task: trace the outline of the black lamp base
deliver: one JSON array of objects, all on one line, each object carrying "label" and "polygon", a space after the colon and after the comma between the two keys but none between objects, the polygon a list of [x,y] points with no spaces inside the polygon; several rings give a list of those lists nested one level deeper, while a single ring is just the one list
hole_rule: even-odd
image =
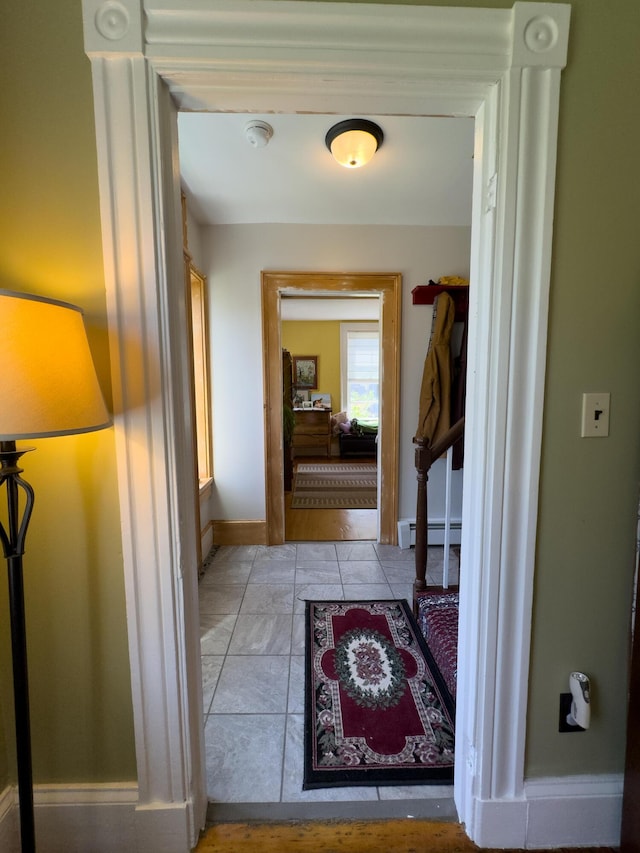
[{"label": "black lamp base", "polygon": [[[0,446],[0,487],[5,484],[7,491],[7,530],[0,522],[0,536],[8,571],[15,718],[21,845],[22,853],[35,853],[35,833],[29,699],[23,573],[22,559],[27,528],[33,508],[34,494],[32,487],[20,477],[22,470],[18,464],[20,457],[31,448],[17,450],[14,441],[1,441]],[[19,505],[19,488],[26,496],[25,508],[21,519]]]}]

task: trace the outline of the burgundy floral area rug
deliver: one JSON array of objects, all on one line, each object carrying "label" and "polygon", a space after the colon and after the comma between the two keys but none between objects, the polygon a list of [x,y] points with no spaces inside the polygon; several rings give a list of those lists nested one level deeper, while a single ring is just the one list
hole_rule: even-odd
[{"label": "burgundy floral area rug", "polygon": [[303,789],[339,786],[429,784],[448,784],[453,778],[454,748],[454,702],[422,637],[406,601],[307,602],[306,613],[305,766]]}]

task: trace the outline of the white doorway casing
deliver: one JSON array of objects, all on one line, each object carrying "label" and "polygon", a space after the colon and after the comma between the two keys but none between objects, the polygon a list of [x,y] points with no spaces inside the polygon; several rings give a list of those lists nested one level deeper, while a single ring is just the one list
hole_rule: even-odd
[{"label": "white doorway casing", "polygon": [[[462,543],[464,582],[461,599],[455,797],[460,818],[473,841],[484,846],[531,847],[549,827],[541,797],[533,809],[524,780],[528,669],[543,402],[560,72],[566,62],[570,6],[516,2],[511,10],[232,0],[83,0],[86,51],[92,64],[114,395],[138,773],[137,850],[188,851],[204,821],[206,803],[193,528],[189,425],[184,423],[186,376],[182,260],[176,121],[177,109],[354,114],[464,115],[476,118],[470,305],[469,364]],[[568,843],[581,809],[574,797],[572,818],[558,822],[556,843]]]}]

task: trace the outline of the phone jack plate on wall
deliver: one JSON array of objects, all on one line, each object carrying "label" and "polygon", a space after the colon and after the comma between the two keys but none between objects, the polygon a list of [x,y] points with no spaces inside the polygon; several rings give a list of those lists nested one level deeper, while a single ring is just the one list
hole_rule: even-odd
[{"label": "phone jack plate on wall", "polygon": [[567,716],[571,713],[572,693],[560,693],[559,720],[559,727],[558,731],[561,733],[578,732],[582,732],[587,731],[578,725],[572,725],[567,722]]}]

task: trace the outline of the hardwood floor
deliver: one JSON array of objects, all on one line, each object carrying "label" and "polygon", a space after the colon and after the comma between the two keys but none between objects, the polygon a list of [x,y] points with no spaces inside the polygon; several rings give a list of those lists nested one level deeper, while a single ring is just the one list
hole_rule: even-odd
[{"label": "hardwood floor", "polygon": [[[287,542],[306,541],[322,542],[329,541],[369,541],[377,539],[378,521],[378,511],[369,509],[352,510],[336,509],[291,509],[292,493],[288,492],[285,495],[285,537]],[[328,463],[327,457],[309,457],[298,457],[293,465],[299,462],[310,463]],[[362,460],[355,459],[351,460],[332,458],[337,463],[345,464],[351,461],[355,464]]]},{"label": "hardwood floor", "polygon": [[355,510],[333,509],[291,509],[291,493],[285,493],[285,537],[287,542],[306,541],[356,541],[377,539],[377,510],[365,509]]},{"label": "hardwood floor", "polygon": [[[195,849],[195,853],[243,853],[251,848],[262,853],[474,853],[480,849],[470,841],[459,824],[405,819],[384,821],[366,821],[293,822],[280,824],[217,824],[206,831]],[[613,848],[591,848],[589,853],[614,853]],[[569,848],[557,848],[557,853],[569,853]],[[486,849],[483,853],[498,853]],[[503,850],[499,853],[516,853]]]}]

